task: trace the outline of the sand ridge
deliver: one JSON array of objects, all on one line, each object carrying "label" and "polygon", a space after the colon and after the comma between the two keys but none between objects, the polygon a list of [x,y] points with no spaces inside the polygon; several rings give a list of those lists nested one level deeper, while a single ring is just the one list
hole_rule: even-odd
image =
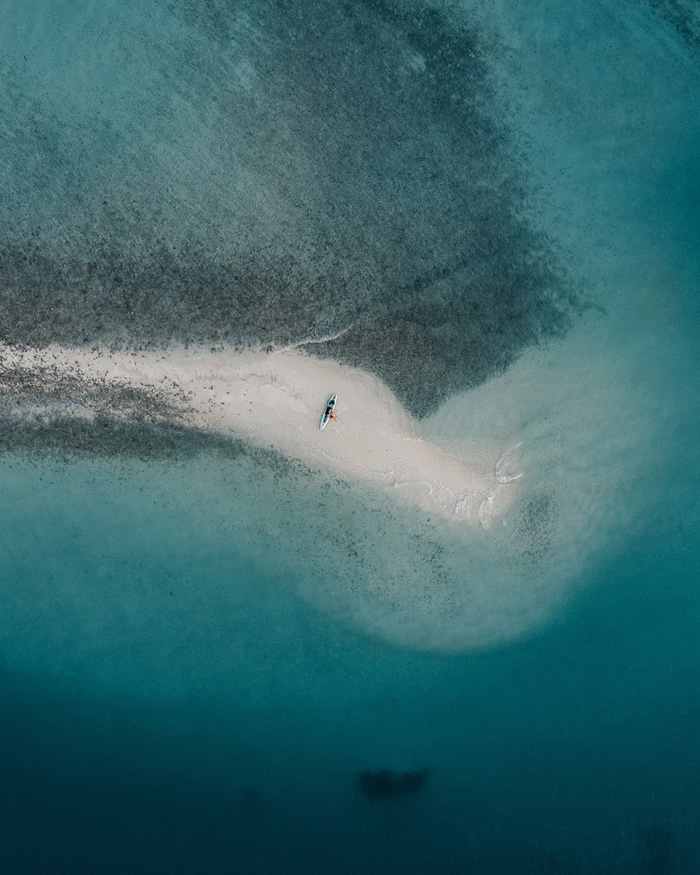
[{"label": "sand ridge", "polygon": [[[155,393],[180,411],[179,418],[188,425],[241,437],[259,446],[273,449],[345,479],[381,482],[404,498],[428,511],[486,526],[509,506],[514,496],[513,475],[507,472],[503,462],[493,470],[486,470],[421,437],[418,423],[409,417],[391,391],[378,378],[360,370],[310,356],[296,350],[239,352],[228,349],[213,350],[200,347],[179,347],[156,351],[113,351],[52,345],[39,350],[0,346],[0,368],[23,372],[43,368],[43,380],[71,377]],[[320,432],[319,417],[330,394],[338,393],[337,420]]]}]

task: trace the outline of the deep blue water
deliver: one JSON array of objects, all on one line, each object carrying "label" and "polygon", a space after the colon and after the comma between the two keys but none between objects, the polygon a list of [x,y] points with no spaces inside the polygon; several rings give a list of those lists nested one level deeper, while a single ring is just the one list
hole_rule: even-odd
[{"label": "deep blue water", "polygon": [[[468,538],[357,486],[328,495],[326,479],[291,469],[272,455],[235,452],[142,428],[77,437],[65,423],[40,435],[13,411],[34,397],[3,382],[0,488],[0,871],[10,873],[494,873],[694,873],[700,870],[700,653],[698,439],[700,190],[697,107],[700,27],[692,4],[670,2],[461,4],[308,4],[151,2],[76,6],[36,1],[1,6],[4,90],[0,102],[3,343],[277,342],[357,327],[321,352],[375,370],[433,435],[458,449],[488,435],[504,446],[523,441],[521,495],[501,527]],[[365,799],[357,774],[381,768],[429,771],[421,792],[391,799]]]}]

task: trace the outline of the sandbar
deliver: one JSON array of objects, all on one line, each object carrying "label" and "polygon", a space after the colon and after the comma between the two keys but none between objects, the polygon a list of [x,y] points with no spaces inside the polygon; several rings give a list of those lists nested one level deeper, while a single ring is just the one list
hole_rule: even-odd
[{"label": "sandbar", "polygon": [[[53,345],[40,349],[0,346],[0,368],[23,372],[41,369],[43,381],[69,376],[74,380],[84,380],[156,393],[179,411],[177,419],[191,426],[231,435],[275,451],[346,480],[379,482],[402,499],[438,515],[487,526],[510,505],[514,496],[514,481],[519,475],[508,472],[504,458],[489,471],[422,437],[419,424],[408,415],[394,395],[380,380],[367,372],[314,357],[294,349],[278,351],[240,351],[194,347],[177,347],[155,351],[117,351]],[[318,423],[326,402],[332,393],[338,394],[337,419],[321,431]]]}]

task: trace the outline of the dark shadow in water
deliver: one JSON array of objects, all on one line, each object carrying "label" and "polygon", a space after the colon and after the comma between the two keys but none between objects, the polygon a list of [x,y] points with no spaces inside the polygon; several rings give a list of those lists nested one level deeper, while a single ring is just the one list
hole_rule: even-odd
[{"label": "dark shadow in water", "polygon": [[364,771],[359,774],[359,781],[362,792],[369,799],[383,799],[412,794],[421,790],[428,775],[428,770],[424,769],[418,772],[412,772],[396,773],[386,768],[375,772]]},{"label": "dark shadow in water", "polygon": [[241,791],[241,807],[245,810],[251,812],[258,812],[263,805],[264,800],[262,795],[259,791],[252,787],[244,787]]},{"label": "dark shadow in water", "polygon": [[644,875],[671,875],[675,870],[673,863],[672,846],[672,838],[670,832],[664,828],[657,825],[650,829],[643,841],[644,851]]}]

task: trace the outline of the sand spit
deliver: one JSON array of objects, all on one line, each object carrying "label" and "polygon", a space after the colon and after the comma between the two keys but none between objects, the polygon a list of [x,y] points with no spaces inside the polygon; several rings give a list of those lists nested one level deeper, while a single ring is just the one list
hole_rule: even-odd
[{"label": "sand spit", "polygon": [[[0,370],[22,382],[37,374],[48,392],[52,385],[104,386],[111,393],[133,390],[135,397],[159,398],[172,419],[197,427],[243,438],[259,446],[272,449],[345,479],[379,482],[428,511],[486,526],[513,501],[515,475],[507,471],[505,456],[493,470],[485,470],[422,438],[418,427],[386,386],[370,374],[291,350],[266,352],[173,348],[163,351],[134,352],[53,346],[36,350],[0,345]],[[338,393],[338,419],[321,432],[318,420],[329,395]],[[86,392],[81,415],[91,416],[91,394]],[[70,401],[73,416],[77,410],[74,396]]]}]

